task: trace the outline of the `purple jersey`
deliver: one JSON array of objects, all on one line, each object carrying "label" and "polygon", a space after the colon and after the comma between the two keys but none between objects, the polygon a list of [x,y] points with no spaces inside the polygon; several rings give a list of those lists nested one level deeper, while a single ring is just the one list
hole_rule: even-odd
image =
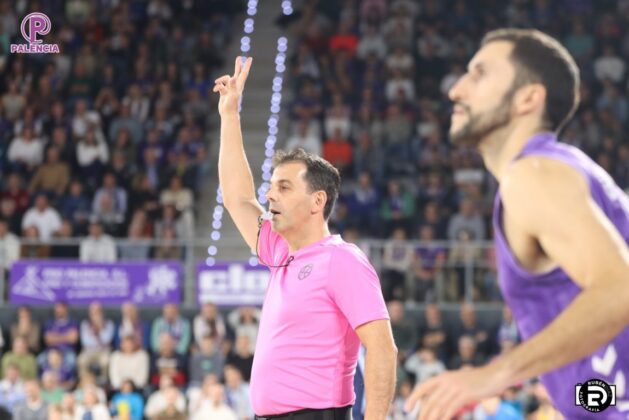
[{"label": "purple jersey", "polygon": [[[629,394],[626,382],[629,377],[629,328],[625,328],[615,339],[596,350],[592,355],[544,375],[541,379],[556,406],[567,419],[596,418],[615,419],[629,419]],[[502,227],[502,205],[499,190],[495,200],[493,220],[495,232],[495,245],[500,284],[505,300],[512,310],[522,337],[525,341],[544,328],[552,321],[570,304],[580,291],[580,287],[560,267],[543,274],[532,274],[519,265],[508,245]],[[629,244],[629,198],[603,169],[577,148],[557,142],[556,136],[551,133],[541,133],[531,138],[516,159],[531,155],[555,159],[569,165],[580,172],[588,182],[591,196],[625,240]],[[599,413],[591,413],[575,404],[575,385],[591,379],[599,379],[616,386],[616,404]]]}]

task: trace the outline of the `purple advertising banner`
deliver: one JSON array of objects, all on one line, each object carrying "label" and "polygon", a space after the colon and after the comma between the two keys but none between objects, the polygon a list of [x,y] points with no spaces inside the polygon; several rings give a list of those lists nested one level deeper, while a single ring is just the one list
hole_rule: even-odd
[{"label": "purple advertising banner", "polygon": [[117,305],[130,300],[139,305],[160,305],[170,302],[177,303],[181,301],[182,265],[178,262],[112,263],[84,263],[72,261],[22,260],[12,266],[10,277],[9,302],[16,304],[50,304],[56,301],[64,301],[70,304],[84,305],[96,300],[106,305]]},{"label": "purple advertising banner", "polygon": [[197,289],[198,303],[212,302],[219,306],[262,305],[270,275],[269,269],[260,265],[256,266],[240,263],[222,263],[211,266],[203,263],[197,266]]}]

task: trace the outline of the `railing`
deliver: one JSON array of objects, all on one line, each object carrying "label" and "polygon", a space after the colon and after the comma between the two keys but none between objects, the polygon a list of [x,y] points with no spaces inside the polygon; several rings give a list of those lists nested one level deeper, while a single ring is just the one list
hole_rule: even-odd
[{"label": "railing", "polygon": [[[361,240],[357,244],[367,255],[380,277],[385,297],[401,299],[410,304],[432,301],[444,304],[466,301],[486,304],[500,301],[493,251],[492,242],[448,242],[444,241],[424,242],[410,241],[398,242],[382,240]],[[205,239],[175,240],[168,242],[157,239],[138,240],[124,239],[115,239],[119,261],[147,260],[154,259],[157,254],[166,254],[171,259],[179,259],[184,267],[183,304],[191,306],[196,305],[196,266],[206,260],[209,241]],[[20,238],[21,259],[50,259],[61,258],[68,259],[68,255],[75,255],[74,259],[78,259],[78,250],[83,238],[61,239],[55,238],[45,242],[38,240]],[[243,241],[221,240],[216,262],[223,261],[222,255],[250,255]],[[167,246],[177,250],[163,253]],[[242,259],[242,263],[248,263],[248,259]]]}]

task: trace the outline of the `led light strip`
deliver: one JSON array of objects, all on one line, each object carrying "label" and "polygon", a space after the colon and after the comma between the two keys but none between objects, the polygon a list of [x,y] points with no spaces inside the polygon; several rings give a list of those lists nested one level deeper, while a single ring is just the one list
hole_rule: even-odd
[{"label": "led light strip", "polygon": [[[216,262],[215,257],[218,251],[216,244],[221,238],[220,230],[222,226],[222,218],[225,210],[223,204],[222,192],[219,185],[216,192],[216,204],[213,211],[212,231],[210,235],[211,243],[207,250],[208,256],[205,263],[209,266],[213,266]],[[249,35],[253,33],[254,29],[254,20],[257,10],[258,0],[249,0],[247,6],[247,13],[249,17],[244,20],[243,27],[243,32],[247,35],[243,35],[240,40],[240,50],[243,57],[250,51],[250,43],[251,41]]]}]

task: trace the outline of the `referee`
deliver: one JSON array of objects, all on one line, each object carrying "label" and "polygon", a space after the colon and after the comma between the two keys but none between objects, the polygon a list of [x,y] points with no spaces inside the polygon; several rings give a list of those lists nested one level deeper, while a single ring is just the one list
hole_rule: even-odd
[{"label": "referee", "polygon": [[364,376],[366,403],[365,420],[385,420],[394,394],[397,350],[393,341],[389,319],[377,275],[366,257],[356,246],[346,243],[337,235],[330,235],[327,222],[338,194],[340,179],[338,171],[324,159],[300,150],[288,153],[278,152],[274,159],[274,170],[268,197],[270,214],[265,212],[256,199],[253,178],[245,155],[240,125],[239,104],[252,61],[249,57],[244,64],[238,56],[233,76],[226,75],[216,80],[214,90],[220,93],[219,108],[221,119],[219,177],[225,206],[248,245],[258,253],[260,262],[270,267],[271,276],[264,301],[250,384],[252,405],[258,419],[323,420],[351,420],[351,407],[355,400],[353,382],[360,343],[366,348]]}]

